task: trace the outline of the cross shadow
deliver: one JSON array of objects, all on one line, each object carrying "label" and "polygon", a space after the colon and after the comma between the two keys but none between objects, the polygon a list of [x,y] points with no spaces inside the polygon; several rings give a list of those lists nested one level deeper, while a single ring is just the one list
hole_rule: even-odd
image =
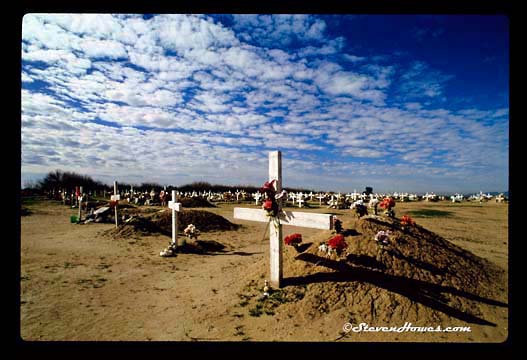
[{"label": "cross shadow", "polygon": [[342,235],[346,237],[351,236],[357,236],[361,234],[354,229],[346,229],[341,232]]},{"label": "cross shadow", "polygon": [[212,240],[195,240],[193,241],[188,241],[183,245],[177,246],[177,253],[185,253],[198,254],[207,256],[226,255],[251,256],[257,254],[261,254],[264,252],[254,252],[234,251],[226,250],[224,245],[216,241]]},{"label": "cross shadow", "polygon": [[396,250],[392,249],[391,249],[387,251],[388,253],[389,254],[409,263],[410,263],[422,269],[427,270],[430,272],[435,275],[444,275],[447,271],[443,269],[441,269],[433,265],[426,262],[421,261],[417,259],[403,255],[402,253]]},{"label": "cross shadow", "polygon": [[289,278],[284,278],[284,286],[288,286],[303,285],[312,283],[329,282],[342,282],[359,281],[371,284],[399,294],[428,307],[446,314],[466,322],[483,325],[496,326],[496,324],[448,305],[447,300],[444,294],[449,294],[462,297],[494,306],[507,307],[507,304],[501,302],[496,300],[486,298],[451,287],[433,284],[420,280],[411,279],[399,276],[386,274],[379,271],[366,269],[358,267],[354,267],[346,263],[320,257],[316,255],[308,253],[304,253],[297,256],[296,259],[327,267],[338,272],[332,273],[325,273],[321,272],[309,275]]},{"label": "cross shadow", "polygon": [[378,261],[374,258],[370,256],[366,255],[361,255],[349,254],[346,258],[348,262],[351,262],[360,266],[370,268],[382,270],[387,268],[386,267],[383,263]]},{"label": "cross shadow", "polygon": [[236,252],[228,253],[223,254],[226,255],[230,255],[247,256],[251,256],[257,254],[261,254],[264,252],[250,252],[234,251]]}]

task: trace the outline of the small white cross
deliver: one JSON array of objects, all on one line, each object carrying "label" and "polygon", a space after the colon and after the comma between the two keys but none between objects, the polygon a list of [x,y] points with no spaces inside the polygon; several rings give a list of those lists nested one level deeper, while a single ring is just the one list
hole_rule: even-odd
[{"label": "small white cross", "polygon": [[182,209],[181,203],[176,202],[176,191],[172,189],[172,198],[173,199],[168,202],[168,206],[172,211],[172,244],[173,248],[177,247],[177,212],[180,212]]},{"label": "small white cross", "polygon": [[261,193],[257,192],[254,195],[253,193],[253,198],[254,198],[256,202],[255,205],[259,205],[259,200],[260,200],[262,196]]}]

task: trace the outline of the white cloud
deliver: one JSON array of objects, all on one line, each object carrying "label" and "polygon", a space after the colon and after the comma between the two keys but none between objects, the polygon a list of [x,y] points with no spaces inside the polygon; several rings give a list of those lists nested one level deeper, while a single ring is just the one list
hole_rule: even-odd
[{"label": "white cloud", "polygon": [[158,34],[160,45],[167,49],[180,52],[190,49],[203,49],[233,46],[239,43],[232,31],[214,23],[209,19],[198,17],[190,17],[182,15],[163,15],[155,17],[152,21],[152,25]]},{"label": "white cloud", "polygon": [[245,15],[233,15],[234,24],[233,28],[238,31],[239,36],[245,40],[251,40],[257,42],[259,46],[274,47],[278,45],[289,45],[293,40],[304,41],[321,41],[325,40],[325,34],[326,24],[324,20],[308,15]]},{"label": "white cloud", "polygon": [[113,59],[123,59],[127,58],[127,53],[124,46],[119,42],[111,40],[89,40],[81,43],[80,45],[82,49],[87,56],[91,58],[100,58],[107,57]]},{"label": "white cloud", "polygon": [[445,85],[448,80],[452,79],[453,75],[445,75],[438,71],[430,68],[426,63],[419,61],[415,61],[412,65],[401,77],[399,85],[399,90],[403,98],[437,98],[443,95]]}]

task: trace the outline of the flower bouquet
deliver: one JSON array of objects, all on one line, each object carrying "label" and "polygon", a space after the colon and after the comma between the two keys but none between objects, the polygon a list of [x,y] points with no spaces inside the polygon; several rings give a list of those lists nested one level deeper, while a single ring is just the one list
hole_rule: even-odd
[{"label": "flower bouquet", "polygon": [[297,252],[300,252],[299,245],[301,244],[302,240],[302,235],[298,233],[294,233],[294,234],[289,235],[284,238],[284,242],[286,245],[294,247]]},{"label": "flower bouquet", "polygon": [[390,239],[391,233],[388,229],[387,231],[381,230],[375,235],[374,239],[377,243],[378,246],[380,250],[384,250],[386,246],[390,245]]},{"label": "flower bouquet", "polygon": [[335,216],[333,216],[332,219],[334,229],[336,234],[340,234],[342,231],[342,221]]},{"label": "flower bouquet", "polygon": [[415,221],[409,216],[408,215],[404,215],[401,219],[400,222],[401,226],[403,229],[404,230],[407,226],[411,226],[415,225]]},{"label": "flower bouquet", "polygon": [[184,235],[191,239],[193,239],[191,238],[197,239],[200,234],[200,232],[193,224],[189,224],[184,230]]},{"label": "flower bouquet", "polygon": [[342,251],[346,249],[348,245],[345,241],[344,236],[341,234],[337,234],[337,235],[333,237],[326,242],[320,244],[318,248],[319,251],[326,253],[326,256],[331,256],[331,254],[336,253],[334,254],[339,255],[343,252]]},{"label": "flower bouquet", "polygon": [[176,251],[176,247],[171,243],[169,246],[160,252],[160,256],[163,257],[169,257],[174,256]]},{"label": "flower bouquet", "polygon": [[395,201],[393,198],[389,197],[387,197],[382,200],[379,205],[381,208],[385,210],[385,215],[392,218],[396,215],[395,214],[393,210],[393,207],[395,207]]},{"label": "flower bouquet", "polygon": [[366,206],[364,205],[363,200],[356,200],[350,207],[350,209],[354,210],[358,218],[362,217],[363,216],[368,215],[368,211]]},{"label": "flower bouquet", "polygon": [[267,216],[272,217],[277,217],[279,210],[279,206],[276,197],[276,191],[274,187],[275,180],[265,182],[263,186],[259,191],[267,196],[267,199],[263,202],[262,208],[267,211]]}]

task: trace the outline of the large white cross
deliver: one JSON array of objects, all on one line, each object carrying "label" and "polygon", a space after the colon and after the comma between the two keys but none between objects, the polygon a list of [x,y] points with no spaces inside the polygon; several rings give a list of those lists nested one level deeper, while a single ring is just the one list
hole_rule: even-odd
[{"label": "large white cross", "polygon": [[175,249],[177,246],[177,212],[180,212],[182,208],[180,203],[176,202],[176,191],[172,189],[172,200],[169,201],[168,206],[172,211],[172,247]]},{"label": "large white cross", "polygon": [[[270,229],[270,282],[272,286],[279,288],[281,285],[283,275],[282,270],[283,255],[282,251],[283,247],[282,238],[282,224],[295,226],[328,230],[332,230],[332,215],[291,211],[282,211],[282,199],[278,199],[279,211],[279,225],[272,221],[269,227]],[[282,191],[282,182],[281,151],[274,151],[269,153],[269,181],[276,180],[274,184],[277,195]],[[238,219],[262,222],[269,222],[270,220],[265,210],[246,208],[234,208],[234,218]]]}]

